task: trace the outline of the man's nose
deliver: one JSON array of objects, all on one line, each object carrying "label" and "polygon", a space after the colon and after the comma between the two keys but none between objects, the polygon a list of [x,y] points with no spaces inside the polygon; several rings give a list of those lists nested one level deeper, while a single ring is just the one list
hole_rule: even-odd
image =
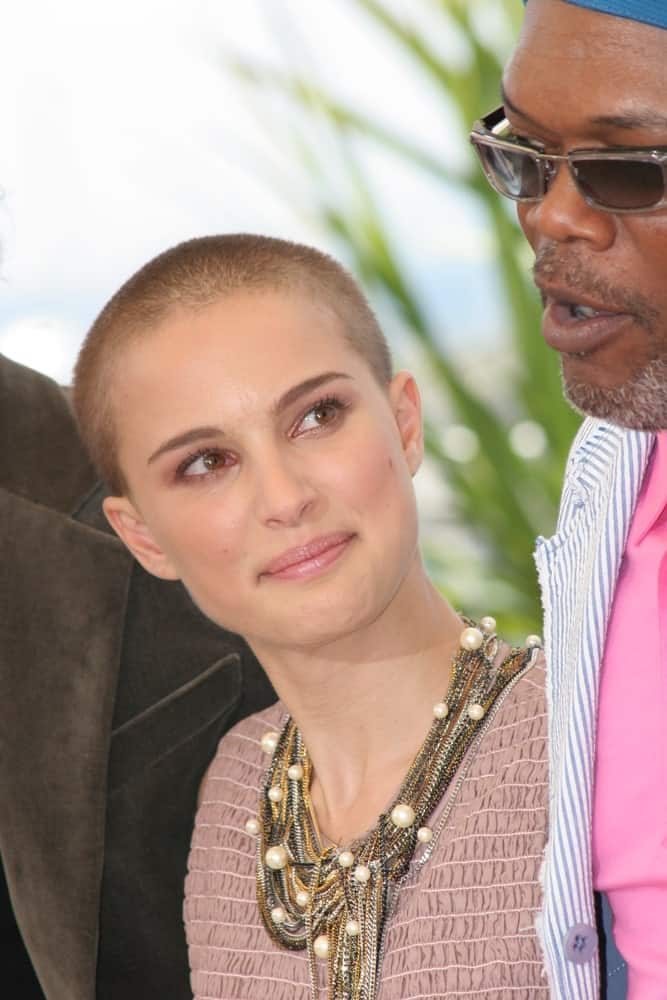
[{"label": "man's nose", "polygon": [[534,247],[539,246],[541,238],[558,243],[581,241],[587,242],[596,251],[603,252],[613,244],[616,234],[617,220],[613,214],[596,208],[588,204],[579,190],[566,162],[553,163],[546,194],[541,201],[520,206],[520,217],[525,230]]}]

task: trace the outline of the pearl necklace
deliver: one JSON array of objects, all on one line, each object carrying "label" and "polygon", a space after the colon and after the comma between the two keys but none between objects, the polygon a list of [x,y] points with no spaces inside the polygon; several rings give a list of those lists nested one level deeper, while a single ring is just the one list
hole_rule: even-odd
[{"label": "pearl necklace", "polygon": [[495,619],[485,616],[477,625],[467,620],[452,665],[452,676],[446,697],[433,706],[431,727],[388,812],[381,815],[374,829],[347,849],[322,847],[310,798],[311,762],[298,729],[289,717],[281,732],[267,732],[261,740],[262,750],[272,755],[259,805],[259,815],[246,821],[246,833],[257,837],[257,899],[263,922],[273,939],[288,950],[308,949],[312,997],[318,997],[316,959],[328,960],[329,1000],[373,1000],[376,993],[382,935],[388,911],[390,889],[406,874],[418,843],[429,844],[434,833],[426,823],[443,796],[484,719],[510,681],[530,666],[534,647],[541,645],[539,636],[528,636],[525,649],[513,649],[500,665],[493,664],[498,652]]}]

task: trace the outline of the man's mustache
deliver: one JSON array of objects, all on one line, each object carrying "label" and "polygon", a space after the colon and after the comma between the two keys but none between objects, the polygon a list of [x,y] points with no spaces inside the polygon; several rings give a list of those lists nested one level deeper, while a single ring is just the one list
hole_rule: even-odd
[{"label": "man's mustache", "polygon": [[[537,284],[555,285],[567,292],[569,301],[578,302],[578,296],[591,298],[604,303],[609,312],[630,314],[650,330],[654,323],[659,317],[659,313],[641,293],[616,285],[600,274],[593,271],[589,263],[582,260],[580,254],[574,250],[567,250],[555,244],[548,244],[537,251],[532,271]],[[546,295],[541,291],[543,302]]]}]

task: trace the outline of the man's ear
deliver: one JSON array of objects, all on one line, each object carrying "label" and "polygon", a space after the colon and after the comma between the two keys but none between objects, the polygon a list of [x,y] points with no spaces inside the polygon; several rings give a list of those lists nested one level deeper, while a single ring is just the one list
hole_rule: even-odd
[{"label": "man's ear", "polygon": [[410,473],[414,476],[420,467],[423,457],[423,435],[421,397],[414,378],[408,371],[397,372],[390,383],[389,392],[390,399],[401,439],[406,460]]},{"label": "man's ear", "polygon": [[111,496],[104,499],[102,506],[106,517],[111,526],[129,550],[143,567],[154,576],[168,580],[176,580],[180,577],[167,556],[154,539],[139,512],[126,496]]}]

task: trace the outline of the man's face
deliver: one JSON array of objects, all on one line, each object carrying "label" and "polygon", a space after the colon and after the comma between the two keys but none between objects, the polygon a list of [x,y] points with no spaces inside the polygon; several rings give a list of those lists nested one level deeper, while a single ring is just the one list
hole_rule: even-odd
[{"label": "man's face", "polygon": [[[561,164],[542,202],[519,204],[519,221],[536,254],[535,279],[545,303],[543,334],[548,343],[561,353],[564,384],[568,396],[578,409],[642,430],[667,428],[667,207],[640,214],[611,214],[588,205],[577,189],[566,164]],[[529,0],[521,36],[504,78],[505,109],[516,135],[539,144],[548,152],[563,153],[579,148],[667,147],[667,32],[644,24],[587,10],[558,0]]]}]

